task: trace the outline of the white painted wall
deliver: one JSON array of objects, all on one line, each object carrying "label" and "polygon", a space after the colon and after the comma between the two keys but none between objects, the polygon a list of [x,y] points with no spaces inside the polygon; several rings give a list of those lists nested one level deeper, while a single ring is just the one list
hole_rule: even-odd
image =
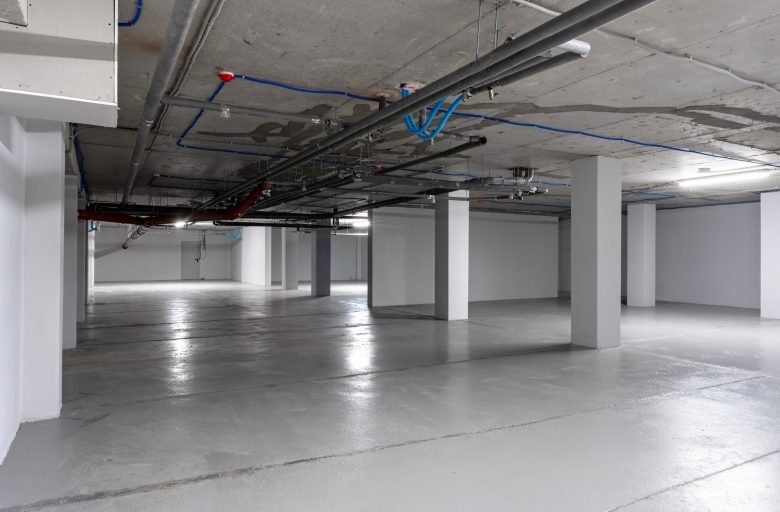
[{"label": "white painted wall", "polygon": [[758,308],[760,304],[760,210],[759,203],[661,210],[657,214],[657,300],[750,308]]},{"label": "white painted wall", "polygon": [[[658,210],[656,222],[656,300],[665,301],[751,308],[758,308],[760,304],[760,210],[759,203]],[[562,222],[560,233],[560,290],[570,291],[568,270],[570,263],[570,249],[565,243],[570,238],[569,222]],[[626,289],[626,263],[625,256],[626,224],[624,215],[623,257],[622,266],[623,295]]]},{"label": "white painted wall", "polygon": [[[331,281],[346,281],[363,280],[367,278],[361,268],[365,268],[367,261],[366,251],[364,249],[367,243],[367,236],[331,235]],[[298,277],[300,281],[311,281],[311,233],[301,232],[299,240],[299,256]]]},{"label": "white painted wall", "polygon": [[[546,217],[472,212],[470,216],[470,261],[469,300],[476,301],[553,297],[557,296],[558,284],[558,223],[556,218]],[[434,302],[434,219],[432,210],[404,208],[384,208],[373,211],[372,229],[373,233],[372,264],[374,275],[372,305],[377,306],[430,303]]]},{"label": "white painted wall", "polygon": [[[126,239],[126,226],[103,225],[95,237],[96,243],[95,280],[99,282],[116,281],[136,281],[181,280],[181,241],[199,241],[202,232],[194,229],[151,230],[137,240],[126,250],[115,250]],[[200,262],[201,279],[231,279],[231,244],[224,235],[210,230],[207,234],[206,258]],[[112,251],[110,254],[100,256],[101,252]]]},{"label": "white painted wall", "polygon": [[0,114],[0,202],[0,230],[3,234],[4,248],[0,253],[0,463],[2,463],[19,426],[21,416],[20,411],[21,377],[20,370],[22,330],[22,292],[24,201],[25,188],[24,175],[25,134],[19,121],[14,117]]},{"label": "white painted wall", "polygon": [[474,301],[503,300],[550,297],[557,297],[558,290],[558,218],[552,217],[472,212],[470,218],[470,259],[469,300]]},{"label": "white painted wall", "polygon": [[762,193],[761,199],[761,316],[765,318],[780,319],[780,265],[777,264],[780,260],[780,192]]}]

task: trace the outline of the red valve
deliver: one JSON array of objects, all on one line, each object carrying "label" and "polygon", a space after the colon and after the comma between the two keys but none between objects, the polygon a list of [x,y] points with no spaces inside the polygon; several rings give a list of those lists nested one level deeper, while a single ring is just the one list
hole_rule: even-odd
[{"label": "red valve", "polygon": [[235,74],[232,72],[223,70],[218,72],[218,76],[223,82],[227,83],[232,82],[235,78]]}]

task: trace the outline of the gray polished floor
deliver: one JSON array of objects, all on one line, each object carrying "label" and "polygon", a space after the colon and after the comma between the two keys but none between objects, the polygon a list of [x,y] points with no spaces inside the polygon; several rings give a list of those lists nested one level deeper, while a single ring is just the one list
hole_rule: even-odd
[{"label": "gray polished floor", "polygon": [[76,350],[65,353],[63,410],[61,419],[23,425],[0,472],[0,510],[115,511],[371,510],[688,511],[780,511],[780,321],[760,320],[757,311],[666,303],[652,309],[624,309],[622,348],[599,351],[573,349],[569,344],[569,306],[566,300],[510,301],[472,304],[470,321],[433,321],[431,306],[366,309],[363,284],[336,284],[333,297],[312,299],[305,290],[290,292],[225,282],[100,285]]}]

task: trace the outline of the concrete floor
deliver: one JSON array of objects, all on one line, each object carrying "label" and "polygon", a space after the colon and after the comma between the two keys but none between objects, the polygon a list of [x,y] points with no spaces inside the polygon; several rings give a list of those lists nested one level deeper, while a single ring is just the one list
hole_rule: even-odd
[{"label": "concrete floor", "polygon": [[757,311],[666,303],[652,309],[624,309],[622,348],[599,351],[570,349],[567,300],[512,301],[472,304],[471,320],[447,323],[430,319],[431,306],[366,310],[364,285],[336,284],[332,298],[311,299],[305,291],[287,292],[225,282],[99,285],[88,321],[80,331],[80,349],[65,353],[63,411],[60,419],[23,425],[0,472],[0,510],[106,511],[111,510],[339,510],[358,510],[709,511],[780,511],[780,321],[759,320]]}]

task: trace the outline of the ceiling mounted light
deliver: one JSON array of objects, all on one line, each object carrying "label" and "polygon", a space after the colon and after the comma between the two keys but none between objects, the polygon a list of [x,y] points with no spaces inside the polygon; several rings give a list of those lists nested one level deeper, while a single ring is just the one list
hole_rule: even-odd
[{"label": "ceiling mounted light", "polygon": [[766,178],[771,175],[771,171],[751,171],[749,172],[731,173],[705,177],[687,179],[679,181],[678,185],[683,187],[690,188],[704,186],[713,186],[744,181],[748,181]]},{"label": "ceiling mounted light", "polygon": [[186,226],[186,222],[182,221],[177,221],[179,222],[175,222],[174,225],[177,228],[182,228]]}]

